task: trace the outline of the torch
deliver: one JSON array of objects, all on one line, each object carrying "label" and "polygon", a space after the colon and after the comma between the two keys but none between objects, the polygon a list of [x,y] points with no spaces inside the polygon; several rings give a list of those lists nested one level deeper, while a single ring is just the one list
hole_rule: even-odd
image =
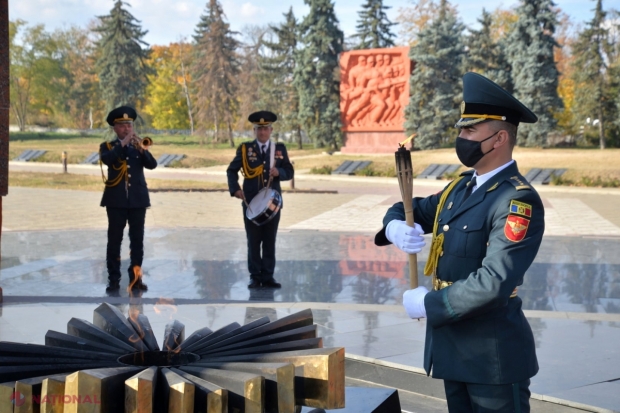
[{"label": "torch", "polygon": [[[413,134],[404,141],[399,143],[398,149],[395,153],[396,171],[404,207],[407,226],[414,227],[414,219],[412,195],[413,189],[413,174],[411,156],[411,152],[404,146],[416,136]],[[409,254],[409,264],[410,286],[413,289],[418,287],[417,254]]]}]

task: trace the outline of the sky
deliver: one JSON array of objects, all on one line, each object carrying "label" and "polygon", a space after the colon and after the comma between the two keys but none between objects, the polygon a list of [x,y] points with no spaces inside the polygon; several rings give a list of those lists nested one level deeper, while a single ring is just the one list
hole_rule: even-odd
[{"label": "sky", "polygon": [[[184,39],[190,39],[208,0],[124,0],[131,6],[127,9],[141,22],[143,29],[149,31],[143,40],[152,45],[164,45]],[[22,19],[30,25],[44,24],[48,31],[76,26],[85,27],[97,16],[108,14],[115,0],[9,0],[9,20]],[[298,20],[308,13],[309,9],[302,0],[219,0],[232,30],[240,31],[248,25],[280,24],[284,19],[283,15],[291,6]],[[498,7],[509,8],[518,3],[514,0],[476,0],[465,2],[453,1],[452,4],[458,4],[459,16],[467,26],[475,28],[483,8],[492,11]],[[335,5],[335,12],[345,36],[349,36],[355,33],[358,16],[363,0],[331,0]],[[582,24],[592,18],[592,10],[595,4],[593,0],[555,0],[556,4],[569,16],[573,22]],[[384,0],[384,5],[391,7],[386,13],[391,21],[395,21],[399,8],[412,6],[411,0]],[[603,0],[603,8],[608,9],[614,4],[611,0]],[[398,26],[394,26],[394,33],[398,33]]]}]

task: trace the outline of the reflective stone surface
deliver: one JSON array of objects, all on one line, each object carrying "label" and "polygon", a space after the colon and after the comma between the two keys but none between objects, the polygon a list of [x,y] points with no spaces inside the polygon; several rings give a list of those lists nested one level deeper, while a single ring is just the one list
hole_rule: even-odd
[{"label": "reflective stone surface", "polygon": [[[203,327],[215,329],[232,322],[246,323],[266,315],[273,320],[305,308],[311,308],[325,347],[344,346],[348,355],[421,369],[426,321],[409,320],[401,306],[402,294],[409,286],[406,256],[392,247],[376,248],[371,234],[294,230],[283,230],[278,233],[276,279],[283,284],[280,290],[249,290],[244,231],[235,229],[180,229],[147,229],[143,273],[150,290],[138,297],[129,298],[122,287],[119,298],[105,295],[105,232],[98,230],[5,232],[2,237],[2,268],[0,282],[4,290],[5,304],[0,307],[0,340],[43,344],[46,330],[66,331],[66,322],[73,317],[91,320],[93,311],[102,300],[116,305],[126,315],[131,307],[148,316],[156,336],[162,338],[166,323],[176,318],[191,332]],[[540,371],[532,380],[531,391],[538,397],[556,398],[614,410],[620,406],[620,360],[618,348],[620,333],[620,240],[616,237],[561,237],[547,236],[535,261],[518,292],[535,335]],[[426,249],[419,257],[420,275],[427,256]],[[420,284],[430,286],[429,277],[420,276]],[[128,278],[124,274],[121,286],[126,287]],[[128,257],[126,242],[121,256]]]},{"label": "reflective stone surface", "polygon": [[[205,301],[257,301],[374,304],[400,304],[402,294],[409,286],[406,256],[392,246],[380,248],[374,246],[373,235],[299,230],[282,231],[278,234],[276,279],[283,284],[280,290],[247,290],[248,275],[245,257],[245,234],[240,230],[204,229],[157,229],[147,231],[143,273],[150,290],[142,296]],[[620,238],[545,237],[539,253],[519,290],[525,310],[620,314]],[[105,233],[101,231],[42,231],[38,232],[8,232],[3,235],[2,284],[8,301],[13,296],[65,297],[102,297],[107,276],[103,256],[105,249]],[[422,275],[428,251],[428,244],[426,250],[419,254],[420,285],[430,286],[430,278]],[[128,257],[126,242],[121,256]],[[122,268],[128,267],[128,261],[123,261]]]}]

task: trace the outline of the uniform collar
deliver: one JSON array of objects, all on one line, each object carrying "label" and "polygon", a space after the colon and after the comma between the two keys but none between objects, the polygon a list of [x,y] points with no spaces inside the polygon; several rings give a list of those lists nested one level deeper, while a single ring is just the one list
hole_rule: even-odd
[{"label": "uniform collar", "polygon": [[265,142],[266,143],[261,143],[261,142],[257,140],[259,139],[255,139],[256,144],[260,147],[259,148],[263,146],[261,145],[265,145],[265,150],[269,149],[269,148],[271,141],[270,139]]},{"label": "uniform collar", "polygon": [[476,186],[472,190],[473,193],[476,189],[482,186],[500,172],[505,169],[516,162],[512,160],[505,164],[491,171],[481,175],[479,175],[475,171],[472,178],[472,180],[474,176],[476,179]]}]

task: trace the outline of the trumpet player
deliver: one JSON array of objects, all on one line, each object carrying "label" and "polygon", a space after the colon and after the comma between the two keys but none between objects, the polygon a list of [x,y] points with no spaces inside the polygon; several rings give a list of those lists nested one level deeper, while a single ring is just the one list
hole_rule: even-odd
[{"label": "trumpet player", "polygon": [[120,291],[121,268],[121,245],[125,226],[129,224],[130,256],[130,264],[128,268],[129,281],[128,290],[147,291],[147,285],[142,282],[142,264],[144,252],[143,241],[146,209],[150,206],[149,194],[144,174],[144,168],[155,169],[158,163],[149,151],[150,138],[141,139],[134,132],[133,125],[138,113],[132,108],[125,105],[111,110],[106,120],[116,135],[116,140],[102,143],[100,147],[100,162],[108,166],[108,178],[103,177],[105,186],[101,206],[106,208],[108,222],[106,260],[108,275],[108,284],[105,291],[111,294],[116,294]]}]

